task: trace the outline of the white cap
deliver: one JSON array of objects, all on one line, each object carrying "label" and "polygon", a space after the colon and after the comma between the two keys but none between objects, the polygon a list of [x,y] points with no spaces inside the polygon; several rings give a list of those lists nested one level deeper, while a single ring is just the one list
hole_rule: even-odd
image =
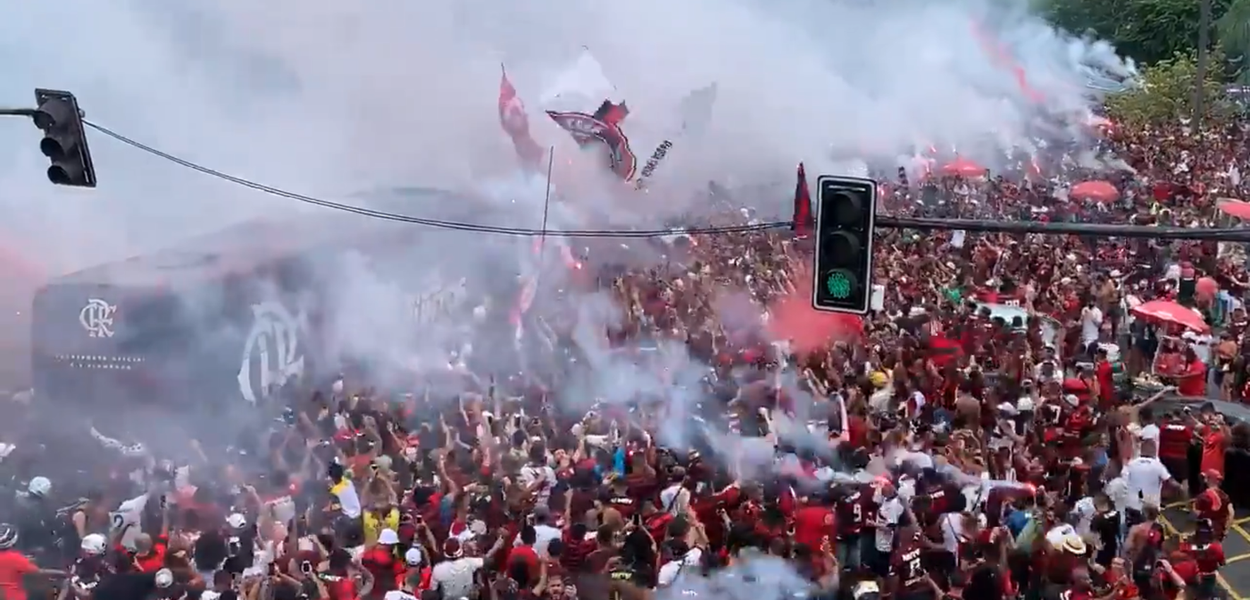
[{"label": "white cap", "polygon": [[51,490],[52,484],[48,478],[42,476],[38,476],[31,479],[28,485],[28,492],[34,495],[45,496]]},{"label": "white cap", "polygon": [[171,570],[167,568],[162,568],[154,574],[155,584],[158,588],[167,588],[173,584],[174,580],[174,576]]},{"label": "white cap", "polygon": [[232,529],[241,529],[246,526],[247,522],[246,517],[240,513],[232,513],[227,517],[226,522]]},{"label": "white cap", "polygon": [[421,549],[415,546],[405,552],[404,559],[407,565],[412,566],[417,566],[423,563],[423,555]]},{"label": "white cap", "polygon": [[393,530],[388,528],[381,531],[378,538],[378,543],[384,545],[394,545],[399,543],[399,539],[396,532]]},{"label": "white cap", "polygon": [[1076,395],[1072,394],[1068,394],[1063,397],[1065,402],[1074,407],[1079,405],[1080,399]]},{"label": "white cap", "polygon": [[1031,411],[1035,409],[1035,405],[1031,397],[1021,397],[1016,404],[1016,409],[1021,412],[1026,412]]},{"label": "white cap", "polygon": [[102,534],[88,534],[82,538],[80,546],[82,551],[90,555],[101,555],[105,552],[107,545],[107,540]]}]

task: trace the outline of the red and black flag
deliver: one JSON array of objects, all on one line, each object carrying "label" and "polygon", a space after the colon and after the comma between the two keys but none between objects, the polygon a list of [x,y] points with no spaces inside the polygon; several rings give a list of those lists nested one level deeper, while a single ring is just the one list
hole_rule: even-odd
[{"label": "red and black flag", "polygon": [[498,108],[501,127],[513,141],[514,148],[523,166],[534,171],[539,171],[545,154],[543,148],[539,146],[530,133],[528,118],[525,107],[508,77],[504,69],[501,78],[500,93],[498,101]]},{"label": "red and black flag", "polygon": [[794,198],[793,218],[792,229],[800,239],[810,235],[814,225],[814,219],[810,194],[806,179],[804,165],[800,163],[797,170],[797,180]]}]

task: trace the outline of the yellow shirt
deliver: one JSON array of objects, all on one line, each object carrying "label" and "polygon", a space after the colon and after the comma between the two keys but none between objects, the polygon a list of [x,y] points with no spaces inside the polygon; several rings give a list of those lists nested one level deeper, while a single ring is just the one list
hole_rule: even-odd
[{"label": "yellow shirt", "polygon": [[363,529],[366,545],[371,545],[376,543],[382,529],[389,529],[397,531],[399,527],[399,512],[396,508],[392,508],[384,519],[379,519],[377,515],[374,511],[368,511],[363,516]]}]

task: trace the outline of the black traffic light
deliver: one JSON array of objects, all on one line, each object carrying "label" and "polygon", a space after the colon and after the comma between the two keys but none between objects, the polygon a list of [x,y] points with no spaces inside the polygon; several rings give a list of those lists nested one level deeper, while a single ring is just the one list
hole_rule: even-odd
[{"label": "black traffic light", "polygon": [[96,177],[85,134],[81,113],[74,95],[66,91],[35,89],[37,108],[33,116],[34,122],[45,134],[39,149],[52,161],[46,173],[53,184],[80,187],[96,187]]},{"label": "black traffic light", "polygon": [[863,314],[868,311],[872,287],[872,257],[877,185],[874,181],[862,178],[824,175],[818,178],[815,263],[813,289],[813,307],[819,310]]}]

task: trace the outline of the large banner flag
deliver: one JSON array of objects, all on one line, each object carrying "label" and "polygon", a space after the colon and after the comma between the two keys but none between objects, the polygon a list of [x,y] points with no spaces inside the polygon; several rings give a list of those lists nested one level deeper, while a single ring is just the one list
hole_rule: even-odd
[{"label": "large banner flag", "polygon": [[525,107],[508,77],[505,68],[502,73],[498,106],[501,127],[511,138],[516,152],[523,166],[532,171],[540,171],[545,151],[533,138],[529,130],[529,122]]},{"label": "large banner flag", "polygon": [[620,126],[628,115],[629,111],[625,103],[615,104],[608,100],[604,100],[595,113],[547,111],[548,116],[558,125],[572,136],[579,146],[586,149],[601,143],[607,150],[608,167],[623,181],[633,181],[637,167],[637,159],[630,146],[629,140]]},{"label": "large banner flag", "polygon": [[[706,129],[717,94],[716,83],[691,91],[678,106],[680,126],[661,139],[644,161],[636,155],[624,124],[631,111],[623,100],[617,101],[618,90],[607,77],[601,65],[586,47],[575,62],[556,75],[543,97],[548,116],[559,126],[570,134],[580,147],[587,150],[606,150],[606,166],[622,181],[631,182],[635,189],[641,190],[670,152],[679,137],[699,135]],[[593,113],[588,109],[597,105]]]}]

